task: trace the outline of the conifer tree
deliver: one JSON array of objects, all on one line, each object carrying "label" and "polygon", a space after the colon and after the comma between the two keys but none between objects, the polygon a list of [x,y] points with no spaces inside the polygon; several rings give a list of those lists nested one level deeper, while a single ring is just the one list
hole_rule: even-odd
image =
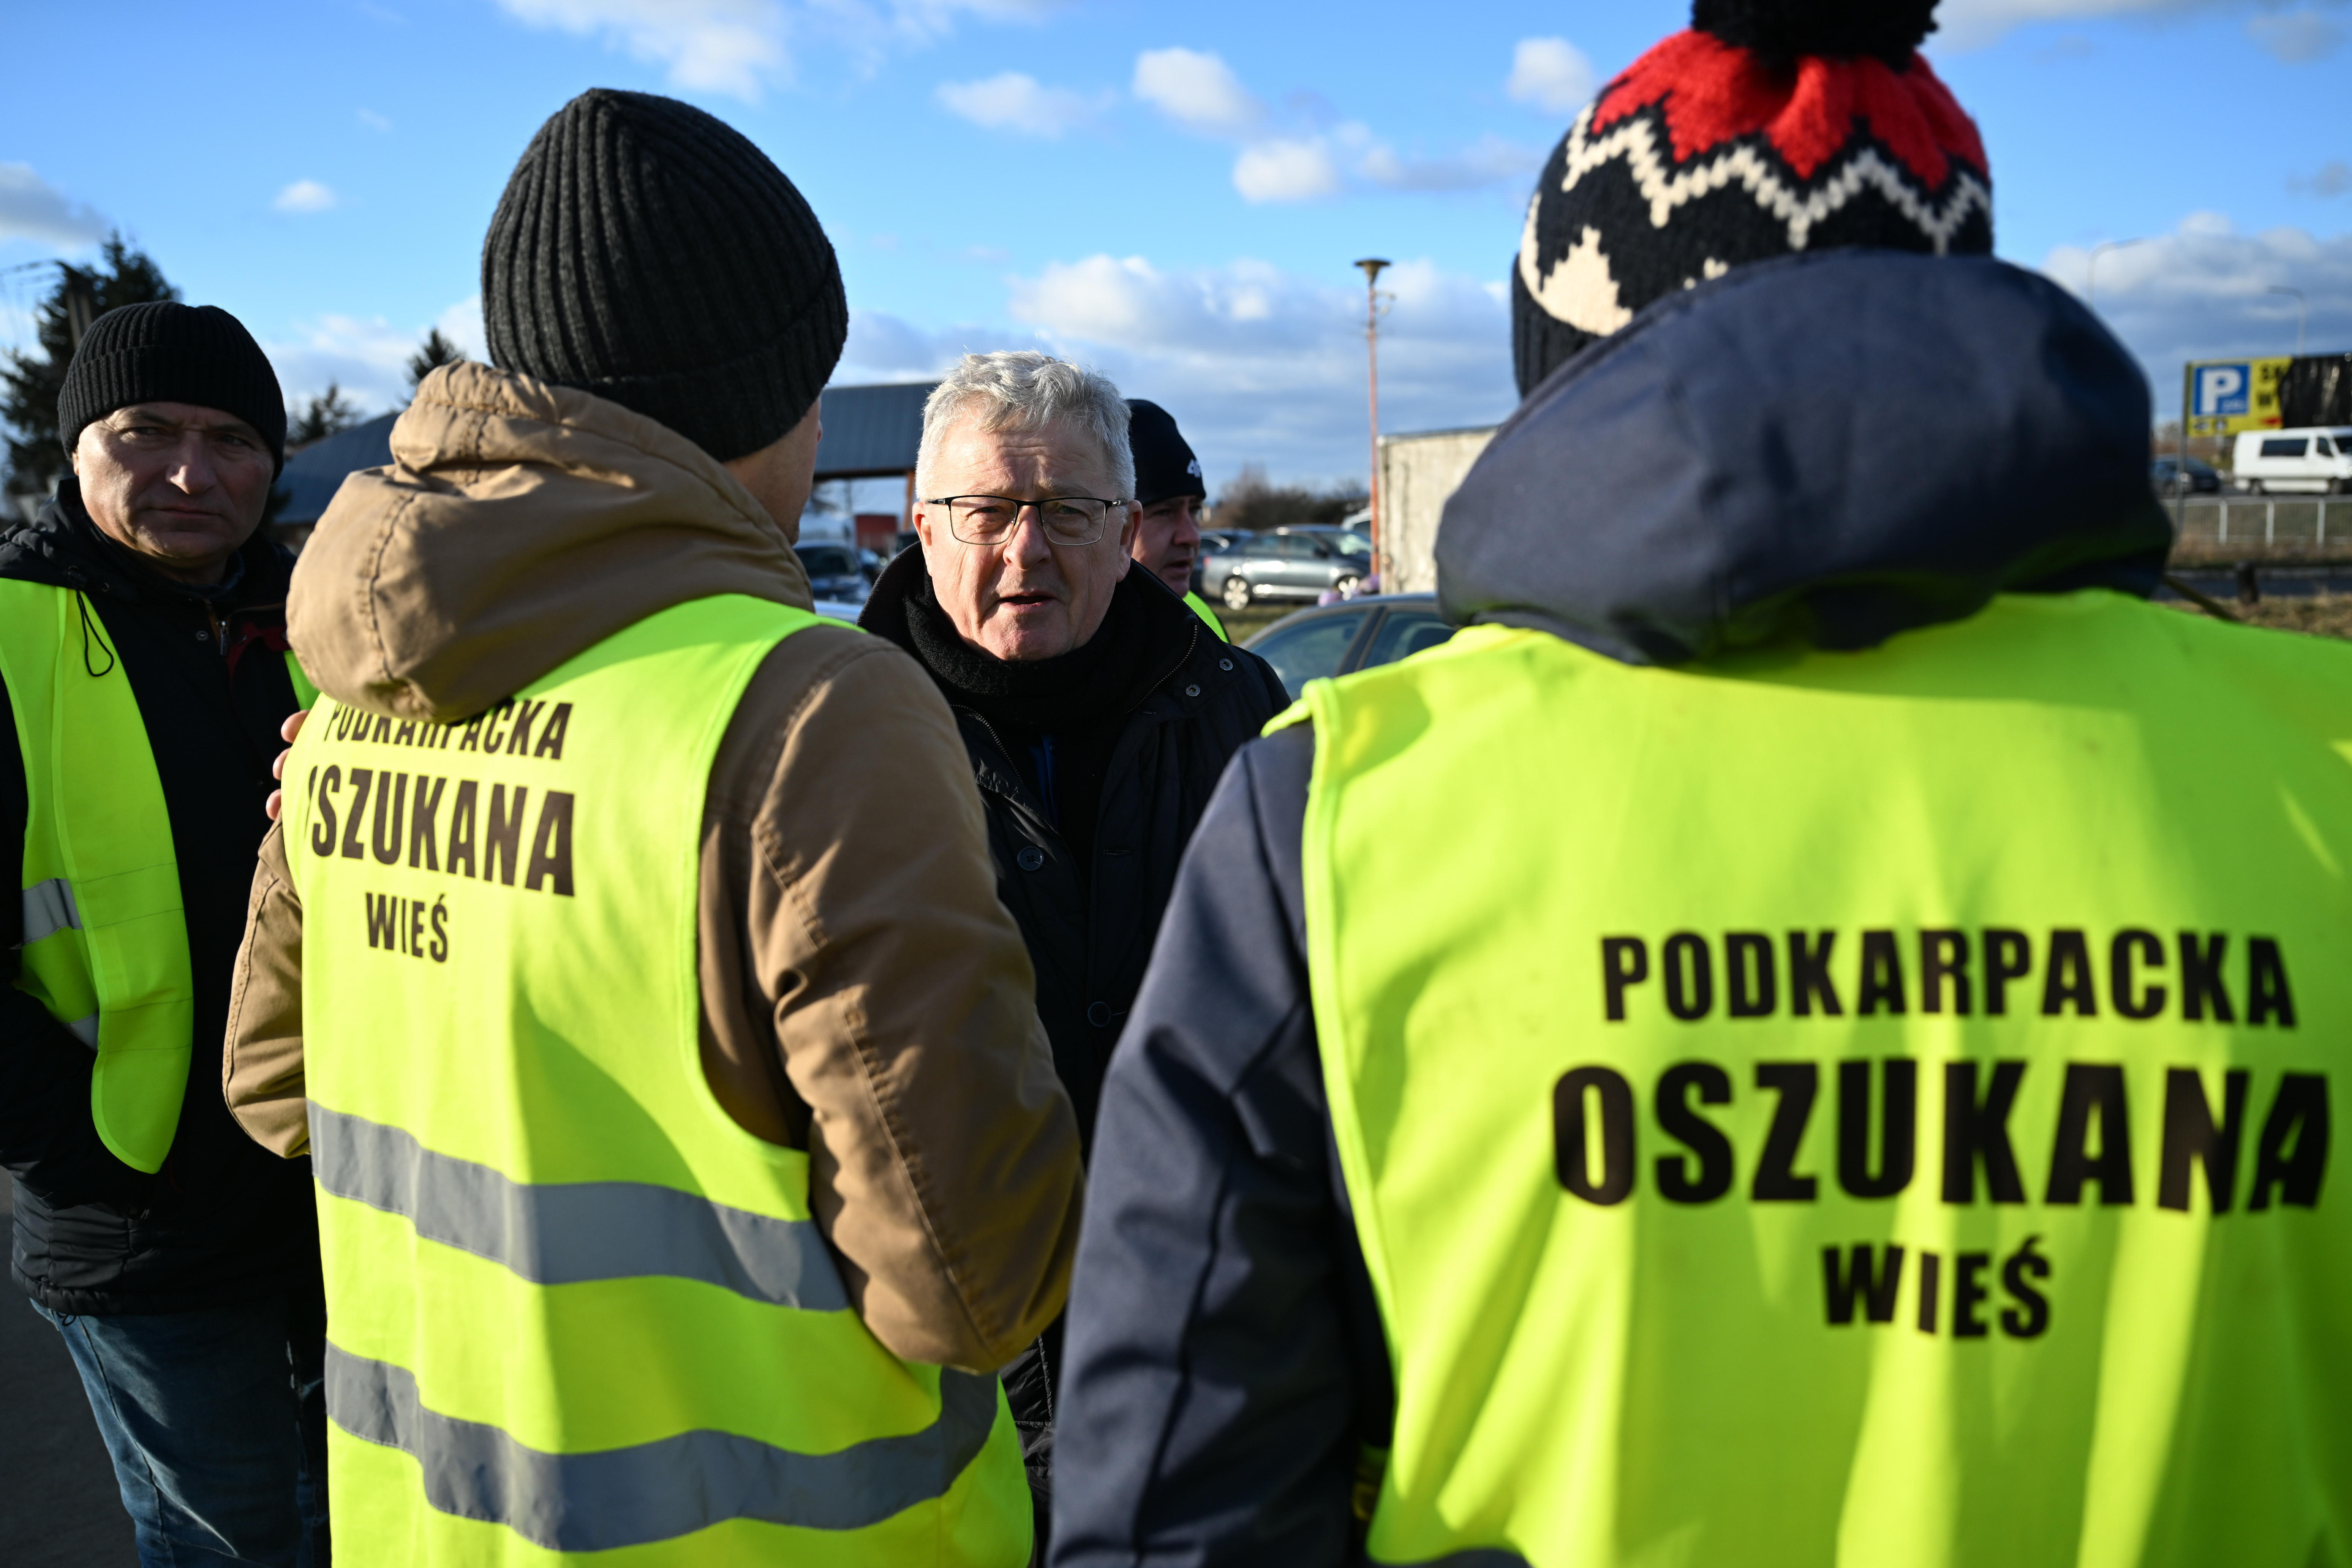
[{"label": "conifer tree", "polygon": [[33,352],[7,349],[0,373],[0,417],[8,428],[6,493],[13,503],[18,497],[47,497],[68,467],[57,424],[57,401],[79,334],[99,316],[124,305],[181,299],[180,290],[169,283],[155,262],[117,231],[104,240],[96,266],[83,268],[59,263],[58,283],[35,311],[37,348]]}]

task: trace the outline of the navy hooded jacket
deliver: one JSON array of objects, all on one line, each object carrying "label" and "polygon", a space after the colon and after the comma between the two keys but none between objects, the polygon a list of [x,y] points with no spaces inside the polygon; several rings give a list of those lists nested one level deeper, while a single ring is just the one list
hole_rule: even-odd
[{"label": "navy hooded jacket", "polygon": [[[2133,361],[2086,310],[2048,279],[1995,261],[1845,249],[1757,264],[1662,302],[1558,370],[1502,428],[1446,510],[1437,545],[1441,600],[1451,619],[1535,626],[1626,661],[1672,663],[1776,641],[1859,651],[1906,629],[1969,616],[1997,594],[2105,587],[2146,595],[2158,582],[2171,533],[2147,483],[2148,390]],[[1065,1568],[1116,1563],[1318,1565],[1356,1560],[1361,1542],[1349,1505],[1361,1450],[1386,1448],[1392,1398],[1389,1357],[1337,1167],[1307,986],[1300,849],[1314,738],[1304,725],[1252,744],[1235,757],[1194,837],[1103,1094],[1067,1332],[1053,1563]],[[1432,814],[1477,810],[1476,801],[1443,801]]]}]

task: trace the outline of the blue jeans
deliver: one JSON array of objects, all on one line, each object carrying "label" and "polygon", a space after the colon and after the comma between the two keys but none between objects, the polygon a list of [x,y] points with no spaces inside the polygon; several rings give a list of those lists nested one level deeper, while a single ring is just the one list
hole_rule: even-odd
[{"label": "blue jeans", "polygon": [[64,1316],[34,1304],[61,1332],[90,1402],[135,1531],[141,1568],[176,1568],[185,1564],[257,1564],[271,1568],[328,1568],[322,1370],[324,1317],[320,1303],[276,1296],[213,1309],[149,1315]]}]

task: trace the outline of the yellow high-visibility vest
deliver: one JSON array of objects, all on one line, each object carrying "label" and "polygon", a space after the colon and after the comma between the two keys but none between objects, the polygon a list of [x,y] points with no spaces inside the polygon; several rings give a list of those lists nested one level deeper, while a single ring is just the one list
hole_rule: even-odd
[{"label": "yellow high-visibility vest", "polygon": [[774,645],[818,618],[758,599],[727,595],[673,607],[614,636],[473,721],[446,725],[393,721],[324,700],[303,731],[288,770],[284,846],[302,902],[305,1062],[329,1312],[330,1494],[340,1560],[392,1564],[680,1563],[1021,1564],[1030,1550],[1030,1505],[1016,1435],[996,1380],[900,1361],[877,1342],[854,1309],[809,1206],[808,1155],[747,1133],[717,1103],[700,1067],[695,915],[701,820],[711,760],[748,680]]},{"label": "yellow high-visibility vest", "polygon": [[1589,1568],[1641,1563],[2293,1568],[2352,1560],[2352,1192],[2332,1168],[2331,1131],[2352,1065],[2352,646],[2211,623],[2106,592],[2011,598],[1862,654],[1769,651],[1681,668],[1630,668],[1536,631],[1479,626],[1414,659],[1306,689],[1317,744],[1303,859],[1312,996],[1339,1160],[1397,1369],[1396,1429],[1369,1538],[1375,1561]]},{"label": "yellow high-visibility vest", "polygon": [[[74,589],[0,578],[0,678],[7,688],[28,792],[22,880],[23,944],[16,983],[95,1052],[90,1093],[94,1126],[104,1145],[128,1166],[151,1173],[160,1170],[174,1141],[191,1059],[194,995],[181,889],[170,819],[146,728],[127,674],[102,633],[96,614]],[[286,662],[299,700],[312,690],[290,653]]]}]

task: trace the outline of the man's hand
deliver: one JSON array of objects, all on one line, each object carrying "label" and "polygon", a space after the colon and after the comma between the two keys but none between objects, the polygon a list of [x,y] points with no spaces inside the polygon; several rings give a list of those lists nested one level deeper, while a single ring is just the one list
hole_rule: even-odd
[{"label": "man's hand", "polygon": [[[290,754],[290,744],[298,738],[308,714],[308,709],[292,713],[282,724],[280,730],[281,738],[289,742],[289,750],[279,752],[272,765],[272,776],[282,781],[288,758]],[[265,803],[266,816],[274,822],[279,820],[281,815],[283,790],[271,791]]]}]

